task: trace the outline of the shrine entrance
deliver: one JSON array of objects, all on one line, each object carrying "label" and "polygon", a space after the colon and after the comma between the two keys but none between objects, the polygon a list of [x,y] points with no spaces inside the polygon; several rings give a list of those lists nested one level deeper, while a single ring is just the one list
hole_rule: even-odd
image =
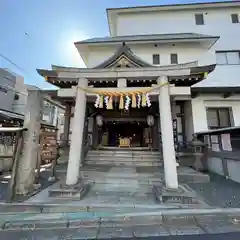
[{"label": "shrine entrance", "polygon": [[135,120],[133,119],[129,120],[125,118],[116,118],[114,119],[106,119],[104,123],[102,128],[103,132],[103,141],[105,146],[118,147],[147,147],[151,148],[152,136],[151,132],[152,132],[145,119],[141,118]]}]

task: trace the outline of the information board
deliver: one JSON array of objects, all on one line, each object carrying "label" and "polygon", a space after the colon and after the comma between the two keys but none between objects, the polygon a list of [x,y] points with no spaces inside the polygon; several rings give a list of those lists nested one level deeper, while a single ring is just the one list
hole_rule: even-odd
[{"label": "information board", "polygon": [[47,132],[42,132],[40,136],[40,145],[41,157],[42,161],[49,162],[55,159],[56,159],[57,155],[57,132],[49,132],[45,131]]}]

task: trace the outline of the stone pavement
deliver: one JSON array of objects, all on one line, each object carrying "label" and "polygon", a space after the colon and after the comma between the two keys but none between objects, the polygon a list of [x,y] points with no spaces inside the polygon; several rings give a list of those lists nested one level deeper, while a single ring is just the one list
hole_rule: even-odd
[{"label": "stone pavement", "polygon": [[[160,204],[156,202],[156,198],[153,192],[153,184],[161,184],[163,181],[163,169],[159,169],[155,167],[144,167],[104,166],[88,166],[81,167],[81,175],[84,182],[91,185],[90,190],[85,197],[80,200],[81,204],[96,204],[100,203],[113,204],[143,204],[157,207]],[[39,194],[29,199],[27,202],[48,202],[46,203],[55,202],[70,202],[66,199],[48,197],[48,191],[44,191]],[[182,168],[178,171],[188,180],[193,178],[206,179],[204,174],[198,173],[194,170],[189,168]],[[60,182],[50,187],[49,191],[60,189]],[[65,178],[61,177],[61,182],[65,183]]]},{"label": "stone pavement", "polygon": [[[84,222],[84,223],[77,219],[70,219],[68,225],[64,225],[56,220],[54,227],[53,222],[49,224],[48,219],[41,219],[46,221],[45,225],[44,232],[40,230],[38,225],[34,225],[30,223],[20,226],[15,225],[15,228],[9,224],[6,224],[5,228],[6,229],[0,232],[0,237],[4,235],[9,239],[10,236],[14,236],[14,233],[18,232],[19,234],[17,239],[31,239],[25,237],[36,236],[33,239],[105,239],[129,238],[162,236],[189,235],[201,235],[221,233],[239,232],[240,228],[239,217],[231,216],[223,216],[215,215],[211,216],[187,216],[176,218],[177,217],[166,216],[162,218],[145,217],[135,218],[130,221],[127,219],[119,221],[119,219],[111,220],[104,218],[98,223],[90,221],[88,223]],[[42,234],[40,238],[40,233]]]},{"label": "stone pavement", "polygon": [[216,206],[226,208],[226,207],[239,208],[240,206],[240,184],[232,181],[233,180],[228,180],[223,177],[213,173],[209,173],[210,178],[210,182],[206,183],[188,183],[188,184],[191,188],[195,190],[198,195],[204,198],[207,203],[212,206]]}]

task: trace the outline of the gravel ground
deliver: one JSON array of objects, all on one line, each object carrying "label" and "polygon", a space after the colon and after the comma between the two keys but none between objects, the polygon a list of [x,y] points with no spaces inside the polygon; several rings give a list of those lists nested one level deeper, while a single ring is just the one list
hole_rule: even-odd
[{"label": "gravel ground", "polygon": [[195,183],[187,184],[192,188],[201,196],[205,199],[207,203],[213,206],[216,206],[225,208],[232,207],[236,208],[240,207],[240,184],[237,183],[232,181],[233,180],[228,180],[223,177],[216,174],[210,173],[209,173],[211,181],[207,183]]}]

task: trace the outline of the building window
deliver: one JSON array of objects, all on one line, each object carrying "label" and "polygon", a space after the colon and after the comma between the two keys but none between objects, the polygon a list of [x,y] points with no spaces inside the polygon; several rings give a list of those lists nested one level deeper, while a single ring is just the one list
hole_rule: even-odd
[{"label": "building window", "polygon": [[0,86],[0,91],[6,93],[8,92],[6,88],[2,86]]},{"label": "building window", "polygon": [[233,120],[232,115],[232,109],[230,108],[207,108],[207,118],[208,128],[211,129],[216,129],[220,128],[231,127],[232,125]]},{"label": "building window", "polygon": [[239,18],[238,14],[231,14],[231,17],[232,23],[239,23]]},{"label": "building window", "polygon": [[158,54],[153,54],[152,57],[152,61],[154,65],[156,65],[160,64],[160,55]]},{"label": "building window", "polygon": [[17,100],[15,101],[19,100],[20,96],[17,94],[14,95],[14,100]]},{"label": "building window", "polygon": [[195,21],[196,25],[204,25],[204,19],[203,14],[195,14]]},{"label": "building window", "polygon": [[178,64],[178,55],[176,54],[171,54],[170,56],[171,60],[171,64]]},{"label": "building window", "polygon": [[217,64],[222,65],[229,65],[240,64],[240,51],[226,51],[222,52],[223,51],[219,52],[216,52],[216,58]]}]

